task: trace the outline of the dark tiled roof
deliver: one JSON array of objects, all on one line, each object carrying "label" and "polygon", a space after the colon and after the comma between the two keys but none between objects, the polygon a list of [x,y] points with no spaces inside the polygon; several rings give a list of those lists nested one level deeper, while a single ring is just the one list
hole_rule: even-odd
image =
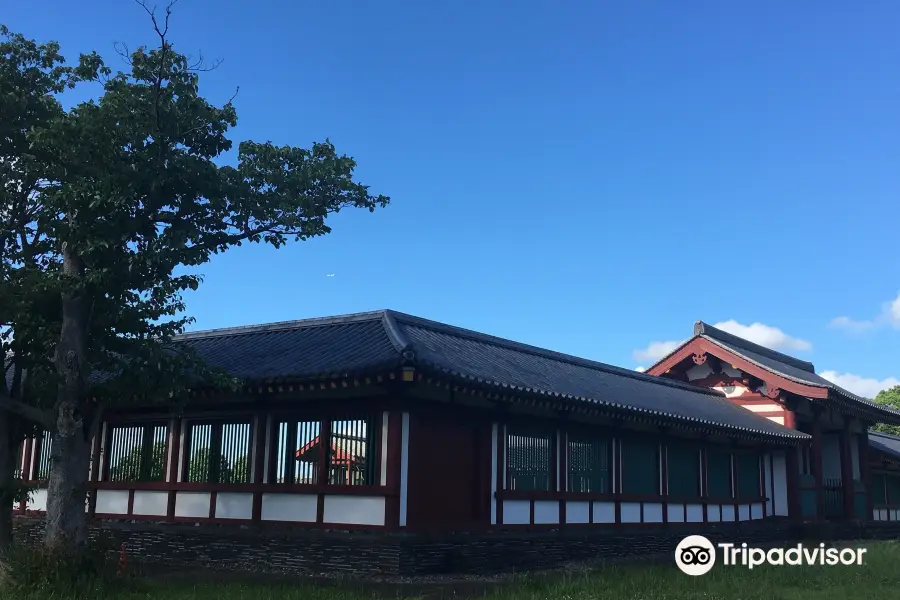
[{"label": "dark tiled roof", "polygon": [[184,334],[177,339],[191,346],[212,365],[247,380],[267,380],[348,375],[409,364],[417,369],[478,385],[553,398],[567,402],[589,403],[619,414],[649,417],[686,426],[699,426],[776,438],[807,439],[805,435],[729,403],[721,393],[515,342],[389,310],[336,317],[287,322]]},{"label": "dark tiled roof", "polygon": [[815,373],[815,368],[813,364],[761,346],[702,322],[698,321],[694,327],[694,335],[699,336],[752,363],[774,374],[794,382],[815,387],[825,388],[831,391],[846,404],[863,410],[876,418],[883,419],[887,422],[900,424],[900,411],[882,405],[852,393]]},{"label": "dark tiled roof", "polygon": [[900,436],[892,435],[869,430],[868,435],[869,447],[878,451],[885,453],[895,460],[900,461]]}]

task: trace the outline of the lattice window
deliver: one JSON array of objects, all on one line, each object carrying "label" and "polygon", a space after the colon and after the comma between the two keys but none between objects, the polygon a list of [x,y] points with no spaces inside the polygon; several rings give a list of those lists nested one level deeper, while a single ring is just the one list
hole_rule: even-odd
[{"label": "lattice window", "polygon": [[317,484],[322,446],[320,438],[321,426],[320,421],[306,420],[284,420],[278,422],[275,430],[276,436],[276,454],[273,462],[275,483],[303,484]]},{"label": "lattice window", "polygon": [[741,453],[735,454],[735,462],[737,466],[737,498],[757,498],[761,496],[760,455],[751,452],[747,453]]},{"label": "lattice window", "polygon": [[45,432],[42,436],[35,439],[34,444],[37,453],[34,472],[33,479],[37,481],[46,481],[49,477],[51,465],[52,437],[49,432]]},{"label": "lattice window", "polygon": [[667,459],[668,495],[674,497],[695,498],[700,496],[701,484],[701,450],[699,446],[686,441],[672,441],[667,444]]},{"label": "lattice window", "polygon": [[378,480],[379,468],[377,457],[379,427],[376,417],[358,419],[332,420],[330,424],[330,446],[327,453],[328,469],[328,483],[336,485],[375,485]]},{"label": "lattice window", "polygon": [[552,489],[551,478],[552,473],[551,464],[551,446],[553,439],[553,435],[544,433],[510,430],[507,435],[507,489],[512,490],[535,491],[548,491]]},{"label": "lattice window", "polygon": [[648,495],[660,495],[660,452],[659,443],[651,439],[627,438],[622,440],[622,490],[623,494]]},{"label": "lattice window", "polygon": [[707,452],[706,456],[707,468],[707,496],[714,499],[724,499],[733,497],[732,460],[732,456],[730,452],[725,452],[718,448],[710,447]]},{"label": "lattice window", "polygon": [[109,426],[106,451],[106,481],[140,481],[145,482],[164,481],[166,476],[166,459],[168,443],[168,426],[164,424],[148,424],[144,425],[115,425]]},{"label": "lattice window", "polygon": [[570,437],[568,441],[568,491],[584,493],[609,493],[611,489],[611,471],[610,467],[611,443],[609,439],[600,439],[584,437]]},{"label": "lattice window", "polygon": [[184,465],[184,480],[193,483],[248,483],[250,479],[251,427],[249,422],[201,422],[189,423],[186,454],[187,458]]}]

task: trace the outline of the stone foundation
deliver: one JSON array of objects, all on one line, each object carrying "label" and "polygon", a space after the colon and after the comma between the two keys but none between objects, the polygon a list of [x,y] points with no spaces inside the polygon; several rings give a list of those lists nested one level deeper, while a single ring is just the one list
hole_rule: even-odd
[{"label": "stone foundation", "polygon": [[[130,559],[150,564],[303,575],[341,574],[360,576],[401,576],[451,574],[485,574],[553,568],[570,562],[644,557],[671,553],[682,538],[691,534],[703,534],[713,542],[731,542],[755,545],[864,539],[900,539],[900,523],[876,522],[865,524],[843,523],[805,525],[773,520],[752,522],[707,524],[593,526],[540,532],[506,531],[438,536],[403,533],[321,531],[299,529],[271,529],[207,524],[191,525],[110,521],[97,524],[92,531],[95,536],[102,530],[118,546],[125,543]],[[16,517],[15,526],[18,539],[41,540],[44,519],[37,517]]]}]

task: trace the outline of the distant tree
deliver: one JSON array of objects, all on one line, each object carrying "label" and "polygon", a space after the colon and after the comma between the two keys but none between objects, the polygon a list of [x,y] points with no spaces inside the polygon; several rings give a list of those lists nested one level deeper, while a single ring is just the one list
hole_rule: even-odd
[{"label": "distant tree", "polygon": [[[875,402],[900,411],[900,384],[891,388],[879,392],[874,399]],[[900,426],[883,424],[878,424],[873,428],[877,431],[894,435],[900,435]]]},{"label": "distant tree", "polygon": [[144,446],[136,446],[127,454],[120,459],[110,470],[110,478],[115,481],[163,481],[165,474],[165,466],[166,446],[165,442],[158,442],[151,447],[151,456],[144,462]]},{"label": "distant tree", "polygon": [[[227,458],[220,454],[214,460],[210,461],[212,453],[209,447],[199,449],[191,455],[188,471],[188,482],[231,482],[233,477],[234,471]],[[210,467],[218,463],[218,473],[213,473]]]},{"label": "distant tree", "polygon": [[235,461],[232,473],[233,478],[230,482],[237,483],[242,483],[249,482],[249,469],[248,458],[246,455],[238,458]]}]

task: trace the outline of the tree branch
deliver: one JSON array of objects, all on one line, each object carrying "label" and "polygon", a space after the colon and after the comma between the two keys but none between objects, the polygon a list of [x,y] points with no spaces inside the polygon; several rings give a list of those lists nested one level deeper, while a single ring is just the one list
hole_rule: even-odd
[{"label": "tree branch", "polygon": [[8,411],[36,424],[41,425],[48,430],[52,430],[54,426],[54,420],[51,412],[34,407],[12,398],[4,394],[0,394],[0,409]]}]

